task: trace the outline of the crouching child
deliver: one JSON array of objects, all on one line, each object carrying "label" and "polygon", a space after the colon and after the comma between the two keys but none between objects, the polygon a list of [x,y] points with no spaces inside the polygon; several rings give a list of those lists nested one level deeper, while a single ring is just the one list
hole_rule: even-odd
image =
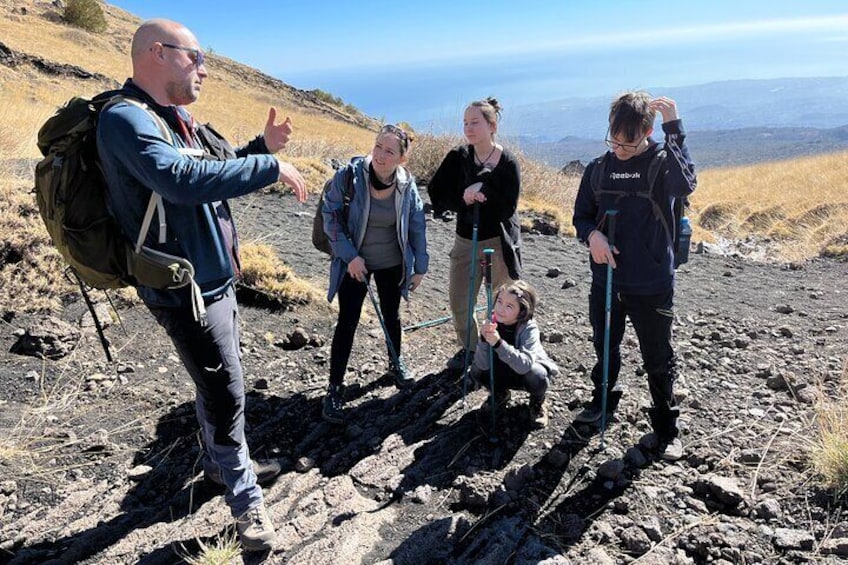
[{"label": "crouching child", "polygon": [[510,398],[510,390],[526,390],[530,395],[530,414],[537,428],[545,427],[548,421],[546,395],[551,379],[559,374],[559,369],[542,347],[538,325],[533,319],[536,303],[536,292],[529,283],[519,280],[502,285],[495,294],[491,320],[487,320],[482,324],[479,344],[475,352],[472,376],[485,387],[490,388],[490,349],[493,353],[494,390],[489,393],[494,395],[496,405],[503,406]]}]

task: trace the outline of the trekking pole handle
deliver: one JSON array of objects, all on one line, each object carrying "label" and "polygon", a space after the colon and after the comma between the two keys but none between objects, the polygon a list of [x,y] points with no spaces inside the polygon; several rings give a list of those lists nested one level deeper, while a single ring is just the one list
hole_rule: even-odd
[{"label": "trekking pole handle", "polygon": [[475,201],[473,205],[472,216],[472,220],[475,227],[479,225],[480,209],[480,202]]},{"label": "trekking pole handle", "polygon": [[492,258],[494,253],[494,249],[490,248],[486,248],[483,250],[484,256],[484,274],[486,282],[491,285],[492,281]]},{"label": "trekking pole handle", "polygon": [[607,237],[610,248],[614,247],[615,241],[615,235],[616,221],[617,215],[619,211],[616,209],[608,209],[605,214],[608,220],[608,230]]},{"label": "trekking pole handle", "polygon": [[487,318],[491,319],[492,307],[491,301],[492,287],[492,260],[494,252],[494,249],[490,248],[486,248],[483,250],[484,256],[484,275],[486,283],[487,297]]}]

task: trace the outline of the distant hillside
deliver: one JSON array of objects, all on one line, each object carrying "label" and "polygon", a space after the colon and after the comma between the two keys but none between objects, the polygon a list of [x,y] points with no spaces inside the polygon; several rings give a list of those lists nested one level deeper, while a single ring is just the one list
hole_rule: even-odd
[{"label": "distant hillside", "polygon": [[[769,128],[815,128],[826,129],[848,124],[848,77],[824,78],[787,78],[763,80],[736,80],[681,87],[651,87],[646,89],[656,95],[662,94],[677,100],[688,130],[721,130],[762,127]],[[505,128],[504,133],[515,136],[532,136],[541,142],[551,142],[570,136],[591,139],[601,138],[606,130],[609,103],[615,93],[611,92],[608,96],[585,98],[571,98],[510,108],[510,129]]]},{"label": "distant hillside", "polygon": [[[26,108],[26,112],[14,111],[5,125],[13,131],[36,132],[40,123],[73,95],[89,96],[121,84],[131,73],[129,50],[131,38],[142,19],[109,4],[102,4],[107,23],[107,31],[97,34],[72,27],[62,22],[62,3],[33,0],[0,0],[0,86],[4,108]],[[330,137],[344,158],[368,148],[379,123],[352,108],[329,103],[311,92],[298,89],[220,54],[209,51],[207,62],[208,78],[204,83],[200,101],[191,107],[199,120],[214,122],[217,128],[237,143],[245,142],[263,127],[269,105],[275,105],[282,114],[291,116],[296,128],[290,153],[320,157],[314,150],[327,145],[326,140]],[[37,154],[34,144],[27,144],[27,154],[20,157],[33,157]],[[201,44],[214,41],[214,37],[198,37]]]},{"label": "distant hillside", "polygon": [[[728,130],[699,130],[689,131],[687,141],[694,160],[700,169],[757,163],[848,150],[848,125],[828,129],[784,127],[780,128],[753,127]],[[606,150],[600,137],[594,140],[577,137],[567,137],[554,142],[540,142],[527,136],[513,139],[527,155],[558,168],[575,159],[585,163]]]}]

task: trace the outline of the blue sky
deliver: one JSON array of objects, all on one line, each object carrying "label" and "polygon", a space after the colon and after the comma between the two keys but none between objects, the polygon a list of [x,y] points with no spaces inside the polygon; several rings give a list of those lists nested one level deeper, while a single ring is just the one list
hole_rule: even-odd
[{"label": "blue sky", "polygon": [[428,0],[419,4],[393,1],[349,2],[318,0],[286,2],[245,1],[215,11],[208,0],[112,0],[114,4],[142,18],[165,17],[183,22],[195,32],[202,46],[255,67],[302,89],[319,88],[340,96],[374,117],[408,121],[419,127],[454,119],[468,101],[495,94],[508,107],[574,97],[609,96],[625,88],[680,86],[734,79],[848,75],[848,4],[843,0],[670,2],[666,0],[522,1],[510,0],[466,1]]}]

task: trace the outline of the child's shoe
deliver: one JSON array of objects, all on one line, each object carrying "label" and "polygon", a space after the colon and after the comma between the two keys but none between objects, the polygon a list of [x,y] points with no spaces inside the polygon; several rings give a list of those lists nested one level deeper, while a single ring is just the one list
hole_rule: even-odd
[{"label": "child's shoe", "polygon": [[529,406],[530,415],[536,428],[539,429],[546,427],[549,421],[547,405],[545,396],[539,397],[531,396]]}]

